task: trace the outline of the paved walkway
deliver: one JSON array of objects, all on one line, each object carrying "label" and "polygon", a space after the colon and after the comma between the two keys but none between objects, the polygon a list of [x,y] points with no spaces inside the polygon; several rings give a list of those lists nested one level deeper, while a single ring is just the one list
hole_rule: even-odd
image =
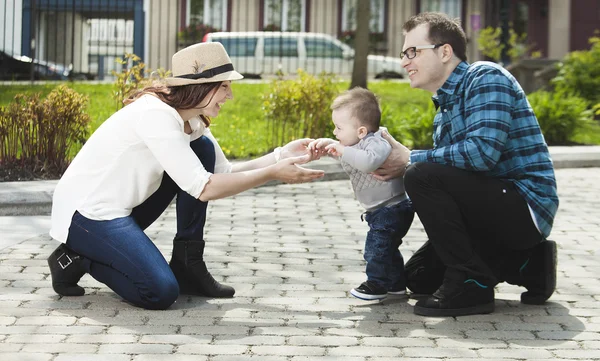
[{"label": "paved walkway", "polygon": [[[167,311],[146,311],[131,306],[86,274],[80,284],[86,288],[86,296],[70,298],[58,296],[51,290],[46,258],[57,245],[45,234],[23,240],[0,251],[0,360],[93,361],[270,360],[302,361],[307,360],[419,360],[600,360],[600,259],[600,168],[562,169],[556,171],[561,203],[552,237],[559,245],[558,289],[549,302],[542,306],[523,305],[518,301],[521,288],[501,283],[496,290],[496,313],[455,318],[430,318],[413,315],[412,308],[417,299],[399,296],[380,302],[364,302],[350,296],[348,291],[364,280],[363,242],[367,226],[360,221],[360,206],[354,201],[348,180],[261,187],[230,198],[211,202],[207,228],[207,262],[216,278],[237,288],[236,296],[230,300],[183,296]],[[175,222],[174,208],[169,208],[148,232],[165,256],[169,257]],[[426,236],[417,218],[401,249],[406,260],[421,245]]]}]

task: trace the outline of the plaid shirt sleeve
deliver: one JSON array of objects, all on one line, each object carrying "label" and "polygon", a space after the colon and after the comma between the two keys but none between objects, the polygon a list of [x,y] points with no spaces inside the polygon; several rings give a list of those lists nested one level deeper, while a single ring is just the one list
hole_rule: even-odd
[{"label": "plaid shirt sleeve", "polygon": [[[411,152],[411,162],[427,161],[444,164],[471,171],[486,171],[494,168],[500,157],[508,138],[509,127],[512,117],[511,112],[516,96],[511,80],[496,69],[487,68],[472,74],[467,75],[464,80],[465,84],[464,99],[458,98],[451,111],[437,113],[435,122],[440,129],[436,148],[431,150],[415,150]],[[438,125],[438,116],[441,120]]]}]

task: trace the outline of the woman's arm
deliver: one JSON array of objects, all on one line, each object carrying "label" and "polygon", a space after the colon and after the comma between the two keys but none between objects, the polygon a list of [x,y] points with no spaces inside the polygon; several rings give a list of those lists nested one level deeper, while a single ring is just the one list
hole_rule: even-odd
[{"label": "woman's arm", "polygon": [[[324,175],[324,171],[304,168],[298,165],[309,162],[311,158],[309,154],[303,156],[284,159],[279,162],[263,167],[256,169],[231,173],[213,174],[200,195],[199,200],[204,201],[214,200],[237,194],[265,183],[271,180],[278,180],[288,183],[301,183],[320,178]],[[270,155],[274,163],[274,154],[270,154],[255,160],[254,165],[259,164],[262,162],[267,162]]]},{"label": "woman's arm", "polygon": [[234,173],[246,171],[254,170],[267,167],[276,163],[275,151],[262,156],[248,161],[233,164],[231,172]]},{"label": "woman's arm", "polygon": [[[308,154],[310,154],[307,149],[308,144],[313,140],[308,138],[304,138],[302,139],[294,140],[270,153],[258,158],[244,162],[232,165],[232,172],[239,172],[263,168],[277,163],[277,161],[292,157],[296,157]],[[308,161],[313,160],[314,157],[311,156]]]}]

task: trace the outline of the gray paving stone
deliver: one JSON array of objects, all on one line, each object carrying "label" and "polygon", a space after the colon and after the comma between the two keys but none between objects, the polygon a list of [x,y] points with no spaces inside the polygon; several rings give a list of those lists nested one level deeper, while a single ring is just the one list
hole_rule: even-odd
[{"label": "gray paving stone", "polygon": [[[106,361],[108,356],[101,354],[92,354],[86,353],[88,354],[60,354],[52,361]],[[126,355],[110,355],[110,361],[130,361],[132,356]]]},{"label": "gray paving stone", "polygon": [[30,361],[49,361],[55,357],[50,353],[39,353],[41,352],[33,353],[27,353],[27,354],[12,352],[1,353],[2,361],[25,361],[23,360]]}]

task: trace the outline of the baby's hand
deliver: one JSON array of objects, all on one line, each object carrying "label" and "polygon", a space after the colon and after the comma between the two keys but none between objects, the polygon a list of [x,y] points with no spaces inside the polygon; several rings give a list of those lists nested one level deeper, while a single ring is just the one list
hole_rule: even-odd
[{"label": "baby's hand", "polygon": [[335,157],[340,157],[343,155],[345,146],[340,144],[341,143],[335,142],[337,143],[332,143],[328,145],[325,147],[325,151],[329,154]]},{"label": "baby's hand", "polygon": [[318,159],[322,156],[327,154],[326,147],[330,144],[335,142],[334,140],[327,138],[318,138],[309,143],[308,147],[307,147],[309,151],[312,155]]}]

